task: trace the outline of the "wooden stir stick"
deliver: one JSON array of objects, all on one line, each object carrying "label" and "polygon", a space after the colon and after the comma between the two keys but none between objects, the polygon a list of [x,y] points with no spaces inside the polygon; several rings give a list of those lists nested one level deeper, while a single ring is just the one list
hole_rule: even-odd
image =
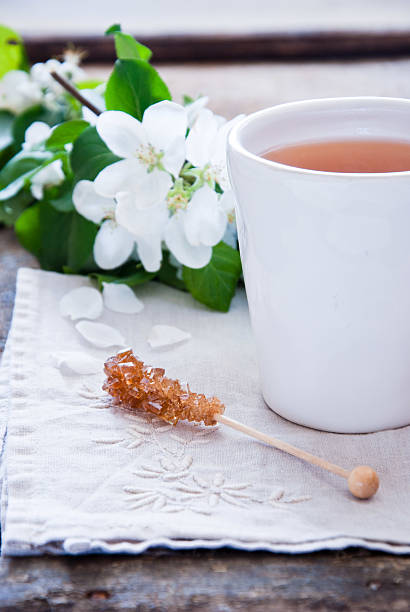
[{"label": "wooden stir stick", "polygon": [[317,466],[327,470],[346,479],[351,493],[356,497],[362,499],[367,499],[373,496],[377,492],[379,485],[379,479],[377,473],[370,466],[358,466],[349,471],[324,459],[318,457],[281,440],[267,435],[253,428],[243,424],[222,414],[216,414],[215,418],[218,422],[228,426],[267,444]]}]

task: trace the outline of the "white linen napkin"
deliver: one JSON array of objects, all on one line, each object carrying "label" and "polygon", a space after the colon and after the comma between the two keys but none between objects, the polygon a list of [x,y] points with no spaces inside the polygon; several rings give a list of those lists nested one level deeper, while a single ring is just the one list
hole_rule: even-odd
[{"label": "white linen napkin", "polygon": [[[225,403],[227,415],[348,468],[361,464],[371,464],[381,476],[381,491],[370,501],[358,501],[350,496],[344,480],[255,441],[222,425],[210,428],[182,423],[174,427],[147,415],[130,416],[112,405],[107,395],[102,392],[103,372],[89,376],[71,375],[57,366],[62,353],[81,351],[103,362],[120,348],[99,349],[86,342],[70,320],[59,315],[59,299],[70,289],[91,284],[88,279],[22,268],[18,276],[16,302],[6,359],[2,366],[1,405],[9,408],[4,466],[5,475],[2,500],[3,554],[12,555],[55,553],[123,552],[138,553],[152,546],[184,548],[229,546],[249,550],[260,549],[293,553],[358,546],[398,553],[410,553],[410,492],[408,476],[410,469],[410,428],[358,436],[322,433],[293,424],[272,413],[261,398],[245,294],[239,290],[228,314],[213,312],[194,302],[191,296],[153,282],[138,289],[137,294],[146,306],[140,315],[125,315],[106,310],[98,321],[114,326],[145,362],[166,369],[167,375],[188,381],[192,390],[218,396]],[[190,340],[166,349],[150,349],[146,339],[155,324],[173,325],[193,334]]]}]

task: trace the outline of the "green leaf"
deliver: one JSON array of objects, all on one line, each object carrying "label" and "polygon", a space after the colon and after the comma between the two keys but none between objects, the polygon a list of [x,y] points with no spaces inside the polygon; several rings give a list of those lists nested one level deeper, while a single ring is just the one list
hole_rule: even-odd
[{"label": "green leaf", "polygon": [[98,228],[95,224],[87,220],[75,211],[67,213],[57,211],[49,202],[41,201],[40,208],[41,246],[39,258],[43,269],[61,272],[66,265],[74,272],[82,272],[91,255],[94,241]]},{"label": "green leaf", "polygon": [[96,79],[87,79],[87,80],[76,82],[76,88],[80,90],[85,89],[94,89],[103,83],[103,81]]},{"label": "green leaf", "polygon": [[157,275],[158,281],[164,284],[171,286],[180,290],[186,291],[187,289],[184,281],[177,276],[178,269],[172,265],[169,261],[169,254],[166,250],[163,254],[163,258],[161,267]]},{"label": "green leaf", "polygon": [[31,152],[28,154],[21,152],[10,159],[0,172],[0,201],[3,201],[17,194],[23,187],[25,183],[29,178],[34,170],[41,167],[46,162],[53,158],[49,152]]},{"label": "green leaf", "polygon": [[0,168],[4,167],[5,164],[14,156],[13,146],[11,145],[0,151]]},{"label": "green leaf", "polygon": [[213,248],[212,258],[208,265],[200,269],[191,269],[184,266],[183,271],[183,277],[189,291],[195,299],[213,309],[225,312],[229,310],[230,303],[235,293],[237,283],[241,274],[241,264],[239,252],[223,242],[221,242]]},{"label": "green leaf", "polygon": [[12,128],[14,120],[14,115],[6,111],[0,111],[0,151],[2,151],[8,147],[13,143],[13,135]]},{"label": "green leaf", "polygon": [[41,121],[47,123],[51,128],[64,120],[64,115],[62,111],[51,111],[41,106],[37,105],[27,110],[15,118],[13,126],[13,135],[16,151],[20,148],[25,139],[25,133],[28,127],[35,121]]},{"label": "green leaf", "polygon": [[156,273],[152,273],[145,271],[141,264],[133,265],[136,271],[128,275],[123,276],[119,273],[117,274],[113,273],[109,274],[101,273],[93,273],[90,275],[98,281],[99,288],[102,289],[102,282],[111,283],[116,283],[125,284],[132,287],[143,284],[153,279],[156,275]]},{"label": "green leaf", "polygon": [[0,189],[2,189],[11,183],[17,178],[24,174],[25,174],[41,165],[44,161],[49,159],[53,156],[48,152],[36,152],[32,151],[27,154],[23,151],[12,158],[0,171]]},{"label": "green leaf", "polygon": [[16,221],[15,230],[18,240],[23,247],[37,257],[39,258],[42,244],[41,235],[40,212],[40,204],[38,201],[37,203],[23,211]]},{"label": "green leaf", "polygon": [[39,218],[40,222],[41,242],[41,246],[39,256],[40,264],[43,269],[55,271],[61,271],[67,260],[68,242],[70,217],[72,213],[61,213],[54,208],[46,201],[40,201],[40,213]]},{"label": "green leaf", "polygon": [[74,207],[72,199],[73,185],[73,180],[67,180],[60,185],[51,187],[46,190],[45,194],[45,198],[57,211],[62,212],[70,212],[74,210]]},{"label": "green leaf", "polygon": [[64,145],[71,143],[89,126],[88,122],[83,120],[70,120],[56,127],[51,134],[45,143],[47,148],[52,149],[56,149],[64,147]]},{"label": "green leaf", "polygon": [[10,70],[26,70],[28,65],[26,53],[21,36],[19,35],[13,30],[3,25],[0,25],[0,79]]},{"label": "green leaf", "polygon": [[108,28],[107,29],[104,34],[107,36],[118,32],[121,32],[121,25],[119,24],[114,24]]},{"label": "green leaf", "polygon": [[75,211],[71,214],[68,244],[68,251],[67,264],[70,269],[75,272],[79,272],[85,268],[92,254],[95,238],[98,231],[98,226],[92,222],[86,219]]},{"label": "green leaf", "polygon": [[152,52],[149,48],[135,40],[135,38],[128,34],[122,33],[120,24],[114,24],[105,31],[105,36],[114,34],[116,51],[118,59],[141,59],[147,61],[149,61],[152,55]]},{"label": "green leaf", "polygon": [[186,106],[194,102],[196,100],[190,96],[186,94],[184,94],[183,97],[183,105]]},{"label": "green leaf", "polygon": [[72,273],[87,272],[95,266],[87,267],[92,259],[92,251],[95,237],[99,227],[87,220],[75,211],[69,212],[61,212],[57,210],[48,202],[43,200],[26,209],[18,218],[15,227],[17,236],[21,244],[38,258],[43,269],[60,272],[68,267]]},{"label": "green leaf", "polygon": [[152,52],[149,48],[135,40],[131,35],[118,32],[114,36],[116,52],[118,59],[140,59],[148,62],[152,56]]},{"label": "green leaf", "polygon": [[145,109],[153,104],[163,100],[170,100],[171,96],[167,87],[159,75],[153,67],[144,60],[128,59],[126,60],[117,60],[113,71],[108,81],[105,94],[105,98],[107,110],[121,110],[141,120]]},{"label": "green leaf", "polygon": [[31,194],[28,190],[22,190],[14,196],[4,201],[0,202],[0,223],[3,223],[8,226],[12,226],[24,210],[33,202],[33,198]]},{"label": "green leaf", "polygon": [[98,173],[107,166],[121,159],[113,154],[108,148],[99,136],[94,127],[89,127],[81,133],[75,142],[71,154],[71,164],[75,177],[76,181],[85,179],[94,180]]}]

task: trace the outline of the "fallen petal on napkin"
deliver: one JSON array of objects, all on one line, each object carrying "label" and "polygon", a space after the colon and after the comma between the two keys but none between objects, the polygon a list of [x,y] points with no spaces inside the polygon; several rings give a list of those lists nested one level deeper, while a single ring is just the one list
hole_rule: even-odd
[{"label": "fallen petal on napkin", "polygon": [[[6,361],[0,372],[0,411],[3,416],[9,407],[5,453],[3,457],[4,482],[2,502],[3,552],[10,555],[52,553],[125,552],[138,553],[152,546],[182,548],[230,546],[248,550],[261,549],[291,553],[358,546],[398,553],[410,553],[410,489],[406,485],[410,468],[410,428],[355,436],[322,433],[295,425],[272,413],[260,396],[256,362],[244,291],[239,291],[228,314],[213,312],[193,302],[191,296],[154,283],[139,288],[136,295],[145,303],[144,311],[137,315],[124,315],[105,309],[99,321],[117,330],[145,363],[165,368],[168,376],[188,381],[192,390],[218,396],[225,403],[227,415],[348,468],[360,464],[371,464],[381,476],[381,489],[373,499],[361,503],[350,496],[343,480],[221,426],[207,427],[182,423],[174,427],[148,415],[129,415],[112,406],[110,398],[101,391],[104,360],[116,351],[111,348],[98,348],[85,342],[72,321],[59,315],[59,300],[71,289],[90,285],[87,279],[22,268],[19,273],[15,308]],[[159,353],[145,342],[152,327],[159,322],[179,327],[192,335],[191,340]],[[57,365],[54,354],[82,352],[101,362],[101,371],[90,375],[66,375]]]}]

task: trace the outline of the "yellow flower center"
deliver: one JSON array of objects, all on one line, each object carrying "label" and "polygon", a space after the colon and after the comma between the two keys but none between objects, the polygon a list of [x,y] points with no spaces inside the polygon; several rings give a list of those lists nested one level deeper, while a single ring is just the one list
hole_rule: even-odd
[{"label": "yellow flower center", "polygon": [[136,152],[136,157],[142,164],[147,165],[149,170],[151,170],[157,166],[158,166],[162,156],[162,153],[158,153],[155,149],[150,143],[146,145],[140,145]]},{"label": "yellow flower center", "polygon": [[187,196],[183,193],[175,193],[171,195],[168,195],[167,199],[167,203],[168,207],[172,212],[176,212],[178,210],[182,210],[186,209],[189,201]]}]

